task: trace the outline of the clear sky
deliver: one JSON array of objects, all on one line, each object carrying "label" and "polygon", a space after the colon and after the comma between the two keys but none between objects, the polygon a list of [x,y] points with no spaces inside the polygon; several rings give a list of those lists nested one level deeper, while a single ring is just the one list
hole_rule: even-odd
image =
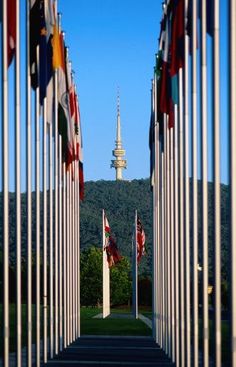
[{"label": "clear sky", "polygon": [[149,176],[149,152],[148,141],[150,114],[150,90],[158,38],[162,9],[160,0],[139,1],[133,0],[121,0],[117,1],[105,0],[59,0],[58,9],[62,14],[62,28],[66,33],[66,42],[69,46],[69,53],[72,61],[79,93],[84,149],[84,164],[85,180],[96,180],[100,179],[109,180],[114,179],[116,173],[110,166],[112,155],[112,150],[115,146],[117,85],[120,90],[121,112],[121,130],[128,166],[124,174],[125,179],[145,178]]}]

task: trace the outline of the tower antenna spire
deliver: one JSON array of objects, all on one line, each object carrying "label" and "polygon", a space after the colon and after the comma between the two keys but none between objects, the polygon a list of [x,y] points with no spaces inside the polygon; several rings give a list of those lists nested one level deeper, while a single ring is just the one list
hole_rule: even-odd
[{"label": "tower antenna spire", "polygon": [[116,139],[115,144],[116,144],[115,148],[112,153],[113,155],[116,159],[111,161],[111,168],[115,168],[116,172],[116,180],[121,180],[123,179],[122,174],[122,170],[127,167],[127,161],[121,158],[125,155],[125,151],[122,147],[121,133],[120,112],[120,99],[119,86],[117,89],[117,122]]}]

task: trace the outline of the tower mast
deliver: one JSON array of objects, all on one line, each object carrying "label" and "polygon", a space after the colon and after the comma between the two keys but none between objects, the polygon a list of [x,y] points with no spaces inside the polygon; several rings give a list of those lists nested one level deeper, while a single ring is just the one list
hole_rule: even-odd
[{"label": "tower mast", "polygon": [[115,168],[116,172],[116,180],[121,180],[123,179],[122,174],[122,170],[127,167],[127,161],[122,158],[125,154],[125,150],[122,147],[121,132],[120,113],[120,101],[119,92],[118,90],[117,103],[117,126],[116,135],[115,148],[112,152],[112,153],[115,158],[116,159],[111,161],[111,168]]}]

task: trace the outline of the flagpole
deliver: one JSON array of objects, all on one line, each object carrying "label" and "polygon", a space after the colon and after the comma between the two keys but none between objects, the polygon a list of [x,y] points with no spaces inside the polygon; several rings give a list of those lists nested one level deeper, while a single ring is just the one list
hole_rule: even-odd
[{"label": "flagpole", "polygon": [[[59,205],[59,215],[58,219],[59,227],[59,347],[61,352],[63,349],[63,321],[65,322],[65,319],[63,320],[63,307],[65,307],[65,303],[63,301],[63,277],[64,273],[63,260],[63,250],[62,246],[63,240],[63,224],[64,226],[62,215],[62,191],[63,187],[62,182],[62,146],[61,135],[58,135],[58,146],[59,150],[58,165],[58,170],[59,192],[59,199],[58,197]],[[57,114],[57,108],[55,113]]]},{"label": "flagpole", "polygon": [[74,342],[75,338],[75,328],[76,324],[75,313],[75,204],[74,206],[75,200],[75,179],[74,160],[72,163],[73,171],[74,180],[73,178],[72,180],[72,291],[73,289],[72,296],[72,305],[73,309],[72,316],[72,339]]},{"label": "flagpole", "polygon": [[21,131],[20,118],[20,42],[19,35],[20,29],[19,6],[19,2],[16,2],[16,38],[15,65],[15,179],[16,201],[16,289],[16,304],[17,311],[16,322],[17,325],[16,330],[17,337],[16,358],[16,363],[18,367],[22,366],[21,365],[21,347],[22,339],[21,341],[22,328],[21,315],[22,311],[21,306],[21,163],[21,150],[20,143],[21,145],[20,136]]},{"label": "flagpole", "polygon": [[201,4],[201,111],[202,133],[201,139],[202,141],[201,148],[202,146],[202,221],[203,243],[203,247],[202,251],[203,255],[203,356],[204,366],[208,367],[209,363],[209,327],[208,304],[208,193],[207,160],[207,72],[206,49],[206,1],[204,0]]},{"label": "flagpole", "polygon": [[193,366],[196,367],[198,366],[198,348],[199,344],[198,337],[199,333],[198,318],[198,217],[197,219],[198,211],[198,192],[197,169],[197,156],[198,152],[197,145],[197,2],[193,0],[192,7],[192,102],[191,100],[192,108],[192,189],[193,193],[192,196],[193,236],[193,359]]},{"label": "flagpole", "polygon": [[80,198],[79,173],[79,160],[78,162],[78,174],[77,189],[78,187],[77,196],[77,215],[78,215],[77,219],[77,223],[78,229],[77,228],[78,245],[77,249],[78,253],[77,259],[78,275],[77,281],[78,297],[78,333],[77,337],[79,337],[81,336],[80,325]]},{"label": "flagpole", "polygon": [[166,264],[167,270],[166,268],[167,279],[166,283],[167,293],[167,352],[170,359],[171,357],[171,302],[170,279],[170,221],[169,223],[170,213],[169,207],[170,203],[170,193],[169,189],[170,175],[170,166],[169,143],[169,130],[168,125],[167,126],[168,121],[166,118]]},{"label": "flagpole", "polygon": [[231,358],[231,363],[233,367],[236,366],[236,350],[235,346],[236,334],[236,317],[235,313],[236,305],[236,225],[235,227],[236,219],[236,146],[235,142],[236,130],[235,126],[236,116],[236,104],[235,106],[236,95],[236,30],[235,26],[236,22],[236,5],[235,1],[231,0],[229,2],[229,54],[230,68],[229,72],[230,90],[230,103],[229,107],[230,119],[230,182],[231,228],[231,347],[232,351]]},{"label": "flagpole", "polygon": [[69,342],[72,343],[73,339],[73,300],[73,289],[71,288],[72,282],[72,271],[73,263],[72,259],[73,253],[73,245],[72,240],[73,242],[72,233],[72,164],[70,164],[69,177],[69,232],[70,230],[69,237],[69,284],[70,288],[69,299],[69,308],[70,312],[69,329],[70,330],[69,337]]},{"label": "flagpole", "polygon": [[69,237],[70,231],[69,225],[70,215],[69,208],[70,210],[69,201],[69,192],[70,184],[69,177],[69,173],[70,172],[66,171],[66,220],[67,225],[66,226],[66,237],[67,235],[66,242],[67,246],[66,247],[66,255],[67,263],[66,268],[67,276],[66,274],[67,284],[66,290],[67,294],[67,307],[66,305],[67,311],[67,333],[66,331],[67,337],[67,341],[66,345],[70,345],[70,306],[69,302],[70,292],[70,276],[69,278],[70,270],[70,248],[69,250],[70,245],[70,241]]},{"label": "flagpole", "polygon": [[[67,331],[67,318],[68,314],[67,307],[67,257],[67,180],[65,162],[62,163],[63,181],[63,214],[62,218],[63,222],[63,323],[63,347],[66,348],[67,344],[67,340],[68,336]],[[62,137],[61,140],[62,142]]]},{"label": "flagpole", "polygon": [[180,343],[179,339],[180,325],[179,313],[180,309],[179,300],[179,215],[178,184],[178,174],[179,170],[178,149],[178,107],[179,106],[175,105],[175,113],[174,136],[174,240],[175,244],[174,248],[175,258],[175,342],[175,357],[176,367],[180,367]]},{"label": "flagpole", "polygon": [[138,283],[137,264],[137,210],[135,210],[135,219],[134,234],[133,253],[133,312],[135,319],[138,319],[138,288],[137,290]]},{"label": "flagpole", "polygon": [[47,341],[48,326],[47,303],[47,244],[48,246],[47,239],[47,112],[46,99],[45,97],[44,102],[43,109],[43,329],[44,327],[43,333],[43,337],[44,363],[48,362],[47,361],[47,348],[48,350]]},{"label": "flagpole", "polygon": [[[171,344],[171,357],[173,364],[175,361],[175,295],[174,291],[175,285],[175,280],[174,271],[175,267],[174,246],[174,156],[173,152],[174,148],[173,143],[173,128],[171,128],[170,131],[170,259],[171,263],[170,268],[172,269],[171,274]],[[175,106],[174,104],[174,108],[176,108]]]},{"label": "flagpole", "polygon": [[[184,210],[185,215],[184,219],[185,223],[184,227],[185,249],[185,301],[186,309],[185,307],[186,323],[186,366],[189,367],[191,366],[191,326],[190,303],[190,238],[190,230],[189,201],[189,39],[186,29],[185,32],[185,41],[184,45],[185,49],[184,54],[185,61],[184,62],[184,114],[184,154],[184,201],[185,205]],[[185,24],[187,24],[188,18],[188,0],[185,0]]]},{"label": "flagpole", "polygon": [[214,253],[215,261],[215,275],[214,287],[215,291],[215,363],[215,367],[221,367],[221,230],[221,218],[220,179],[220,102],[219,91],[220,85],[219,72],[220,68],[219,43],[219,0],[214,0],[214,24],[213,47],[213,109],[212,107],[214,124],[213,131],[214,137],[213,141],[214,159],[214,233],[215,255]]},{"label": "flagpole", "polygon": [[78,256],[78,250],[77,252],[78,244],[78,239],[77,235],[78,225],[78,217],[77,198],[78,193],[77,186],[77,163],[75,159],[74,166],[74,181],[75,179],[74,188],[74,210],[75,214],[74,223],[74,239],[75,243],[74,247],[75,249],[75,257],[74,261],[75,271],[74,277],[75,275],[75,287],[74,285],[75,291],[75,339],[77,339],[78,335],[78,289],[77,285],[78,273],[78,266],[77,268],[78,262],[77,260]]},{"label": "flagpole", "polygon": [[54,286],[53,282],[54,278],[54,261],[53,230],[53,152],[52,129],[52,122],[49,125],[49,236],[50,258],[50,358],[53,358],[55,353],[55,346],[54,339],[55,335],[54,332],[55,328],[54,319],[54,311],[56,307],[54,303]]},{"label": "flagpole", "polygon": [[168,115],[164,114],[164,141],[163,164],[163,213],[164,221],[163,232],[164,230],[163,242],[164,246],[163,247],[163,303],[164,302],[163,306],[164,314],[163,312],[164,320],[164,350],[168,356],[168,310],[167,287],[168,289],[167,282],[168,277],[167,266],[167,256],[168,258],[167,249],[167,116]]},{"label": "flagpole", "polygon": [[164,207],[164,152],[162,152],[161,159],[161,171],[162,169],[161,178],[161,214],[162,220],[161,241],[161,322],[162,328],[161,326],[162,332],[162,342],[161,346],[165,351],[165,292],[165,276],[164,255],[164,251],[165,231],[164,233],[165,228]]},{"label": "flagpole", "polygon": [[29,26],[30,18],[30,1],[28,0],[26,2],[26,41],[27,45],[26,50],[27,70],[26,77],[26,110],[27,128],[26,133],[27,149],[26,153],[27,157],[27,363],[29,367],[32,363],[32,223],[32,193],[31,195],[32,187],[32,161],[31,157],[32,153],[31,144],[32,146],[31,111],[31,96],[30,73],[30,37],[29,32],[30,24]]},{"label": "flagpole", "polygon": [[9,149],[8,140],[8,80],[7,51],[8,44],[7,43],[7,0],[2,0],[2,14],[3,18],[2,35],[2,43],[3,47],[2,54],[2,122],[2,155],[3,159],[2,170],[3,203],[3,290],[3,324],[4,332],[3,336],[4,340],[4,366],[9,367],[9,267],[8,269],[9,260],[9,203],[8,205],[9,197],[8,190],[9,192],[8,153]]},{"label": "flagpole", "polygon": [[[54,285],[55,289],[55,354],[57,355],[59,351],[59,343],[58,345],[59,338],[59,334],[58,303],[58,298],[59,294],[58,289],[59,285],[58,280],[58,250],[59,244],[58,233],[59,229],[58,225],[59,215],[58,217],[59,211],[58,198],[59,194],[58,185],[60,185],[58,178],[58,114],[55,112],[54,120],[55,124],[54,129],[54,214],[54,235],[55,257],[55,281]],[[55,68],[54,75],[54,111],[58,111],[57,110],[58,106],[58,95],[57,91],[58,79],[58,72]]]}]

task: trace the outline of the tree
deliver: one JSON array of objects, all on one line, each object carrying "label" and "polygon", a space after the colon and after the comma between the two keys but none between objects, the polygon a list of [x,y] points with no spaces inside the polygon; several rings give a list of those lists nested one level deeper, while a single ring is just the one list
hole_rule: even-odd
[{"label": "tree", "polygon": [[129,274],[130,274],[130,264],[129,260],[125,257],[123,257],[121,261],[111,268],[110,276],[111,288],[111,304],[114,305],[119,305],[123,304],[128,303],[131,297],[131,282]]},{"label": "tree", "polygon": [[81,252],[81,258],[81,305],[90,306],[97,306],[102,300],[102,249],[99,249],[93,246]]},{"label": "tree", "polygon": [[[97,248],[93,246],[89,248],[82,251],[81,256],[81,305],[88,306],[96,306],[102,302],[102,249]],[[128,302],[131,296],[131,283],[129,275],[130,275],[130,265],[129,260],[124,256],[119,264],[111,268],[110,275],[111,305],[120,305]]]}]

